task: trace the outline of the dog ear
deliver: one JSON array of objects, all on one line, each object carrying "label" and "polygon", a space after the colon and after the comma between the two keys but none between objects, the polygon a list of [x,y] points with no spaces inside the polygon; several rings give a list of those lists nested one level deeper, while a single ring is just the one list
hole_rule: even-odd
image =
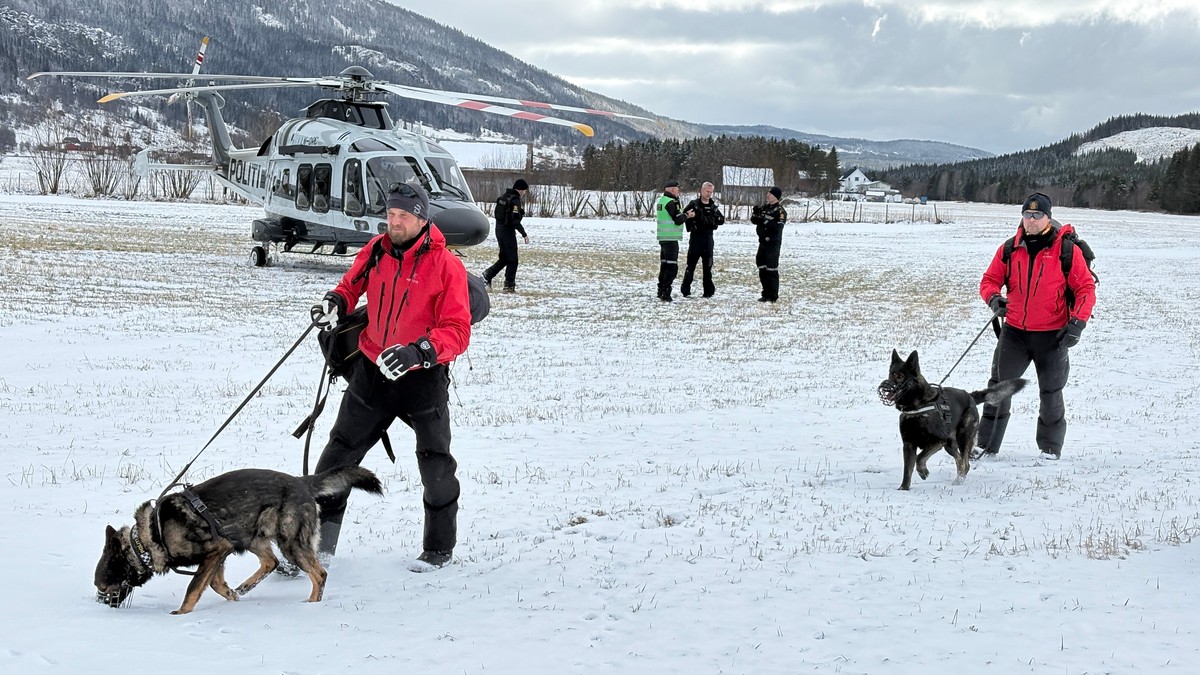
[{"label": "dog ear", "polygon": [[918,351],[914,350],[909,356],[906,361],[906,365],[910,367],[915,371],[919,371]]},{"label": "dog ear", "polygon": [[106,541],[115,538],[117,535],[117,531],[110,525],[106,525],[106,529],[105,534]]},{"label": "dog ear", "polygon": [[897,351],[894,347],[892,357],[892,364],[903,362]]}]

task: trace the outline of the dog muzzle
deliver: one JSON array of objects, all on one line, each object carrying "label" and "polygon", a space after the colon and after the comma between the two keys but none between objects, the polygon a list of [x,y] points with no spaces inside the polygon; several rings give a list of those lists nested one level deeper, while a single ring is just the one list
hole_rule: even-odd
[{"label": "dog muzzle", "polygon": [[881,403],[887,406],[893,406],[898,396],[907,384],[907,380],[899,382],[888,379],[881,382],[877,390]]},{"label": "dog muzzle", "polygon": [[97,590],[96,601],[107,606],[114,608],[120,608],[130,596],[132,594],[133,586],[127,582],[123,582],[113,590],[103,591]]}]

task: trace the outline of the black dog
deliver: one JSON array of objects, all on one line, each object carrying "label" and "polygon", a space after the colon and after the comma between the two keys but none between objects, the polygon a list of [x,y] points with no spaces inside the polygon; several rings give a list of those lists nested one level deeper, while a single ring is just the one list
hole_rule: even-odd
[{"label": "black dog", "polygon": [[914,466],[922,479],[928,478],[927,459],[942,447],[955,459],[957,470],[956,484],[961,483],[969,471],[970,454],[974,448],[980,419],[976,406],[983,401],[996,406],[1026,386],[1026,379],[1014,379],[1003,381],[985,390],[972,392],[929,384],[921,374],[916,350],[904,361],[894,349],[888,378],[880,384],[878,390],[881,401],[886,405],[894,405],[900,412],[899,428],[903,444],[904,470],[900,490],[909,490]]},{"label": "black dog", "polygon": [[[143,585],[153,576],[176,568],[198,565],[180,608],[171,614],[185,614],[191,611],[207,586],[229,600],[237,601],[279,565],[271,547],[273,541],[289,560],[309,575],[313,587],[308,602],[320,602],[327,576],[316,555],[319,537],[317,497],[345,496],[354,488],[381,495],[383,489],[376,475],[361,467],[341,467],[314,476],[298,477],[270,470],[246,469],[229,472],[161,499],[156,507],[148,500],[135,511],[135,525],[118,530],[107,525],[105,547],[94,574],[98,602],[119,608],[135,588]],[[224,579],[224,560],[232,553],[252,552],[259,557],[260,567],[233,592]]]}]

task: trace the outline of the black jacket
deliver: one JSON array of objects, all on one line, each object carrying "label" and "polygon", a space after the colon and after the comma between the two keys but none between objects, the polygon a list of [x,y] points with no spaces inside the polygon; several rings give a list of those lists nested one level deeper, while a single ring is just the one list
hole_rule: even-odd
[{"label": "black jacket", "polygon": [[528,236],[522,225],[522,221],[525,212],[519,191],[509,187],[502,196],[498,198],[495,213],[497,228],[508,227],[520,233],[523,237]]},{"label": "black jacket", "polygon": [[787,212],[781,203],[777,202],[773,204],[765,204],[754,207],[750,221],[756,225],[756,232],[761,243],[781,241],[783,231],[783,227],[787,220]]},{"label": "black jacket", "polygon": [[699,197],[691,201],[682,211],[694,210],[695,216],[686,220],[685,226],[687,231],[691,233],[710,233],[724,223],[725,219],[716,200],[712,198],[706,205]]}]

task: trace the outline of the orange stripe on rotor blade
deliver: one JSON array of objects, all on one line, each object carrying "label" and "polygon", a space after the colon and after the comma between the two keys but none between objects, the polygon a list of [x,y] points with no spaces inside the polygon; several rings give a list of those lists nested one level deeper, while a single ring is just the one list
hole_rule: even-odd
[{"label": "orange stripe on rotor blade", "polygon": [[587,137],[593,137],[594,133],[593,129],[589,126],[584,124],[576,124],[573,126]]}]

